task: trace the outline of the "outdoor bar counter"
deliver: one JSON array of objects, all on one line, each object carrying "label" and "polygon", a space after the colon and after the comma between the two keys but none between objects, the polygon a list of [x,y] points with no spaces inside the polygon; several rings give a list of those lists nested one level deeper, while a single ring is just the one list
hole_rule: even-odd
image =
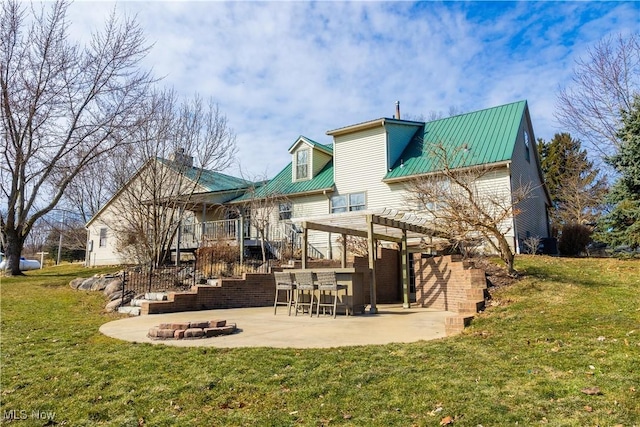
[{"label": "outdoor bar counter", "polygon": [[[342,268],[309,268],[307,269],[286,269],[292,273],[301,272],[309,272],[316,273],[324,271],[332,271],[336,273],[336,279],[338,284],[347,286],[346,303],[350,310],[351,314],[364,314],[366,305],[364,289],[364,280],[365,274],[369,275],[370,269]],[[339,302],[345,302],[345,294],[343,290],[339,294]],[[317,296],[319,291],[315,290]]]}]

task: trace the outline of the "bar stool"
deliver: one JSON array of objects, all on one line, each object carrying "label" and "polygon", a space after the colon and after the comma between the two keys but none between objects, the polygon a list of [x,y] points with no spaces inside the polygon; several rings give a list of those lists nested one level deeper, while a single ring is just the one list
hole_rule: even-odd
[{"label": "bar stool", "polygon": [[[336,310],[338,305],[345,307],[345,314],[349,316],[349,307],[347,302],[348,292],[348,287],[337,283],[336,273],[332,271],[328,272],[317,272],[318,288],[320,292],[317,303],[317,308],[318,318],[320,315],[320,307],[332,307],[333,318],[336,318]],[[338,293],[343,290],[345,291],[343,302],[338,303]],[[323,302],[323,296],[333,297],[333,301],[327,302]],[[328,296],[323,294],[328,291]]]},{"label": "bar stool", "polygon": [[[310,317],[313,313],[314,297],[314,292],[316,288],[313,278],[313,272],[296,272],[295,274],[296,288],[295,307],[294,309],[296,317],[300,308],[304,314],[304,308],[308,307]],[[308,302],[306,299],[308,295]]]},{"label": "bar stool", "polygon": [[[293,295],[295,287],[294,281],[291,273],[287,272],[274,272],[275,282],[275,288],[274,315],[276,314],[278,305],[286,305],[288,308],[288,315],[291,316],[291,309],[293,302]],[[279,301],[279,291],[286,291],[286,301]]]}]

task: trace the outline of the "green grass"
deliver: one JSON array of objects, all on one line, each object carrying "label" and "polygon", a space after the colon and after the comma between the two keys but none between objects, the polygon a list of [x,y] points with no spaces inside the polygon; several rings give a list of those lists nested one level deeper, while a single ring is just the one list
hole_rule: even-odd
[{"label": "green grass", "polygon": [[[100,335],[98,326],[117,317],[101,313],[105,301],[100,292],[73,291],[67,283],[79,274],[91,275],[97,271],[70,266],[28,272],[26,277],[1,278],[1,356],[0,399],[4,424],[10,411],[27,419],[10,423],[21,426],[46,425],[46,420],[32,418],[32,411],[54,411],[56,425],[179,426],[226,425],[295,425],[438,426],[447,415],[455,419],[454,426],[538,425],[585,426],[640,425],[640,261],[520,257],[516,267],[527,276],[515,285],[495,290],[492,305],[460,336],[428,342],[333,349],[243,349],[181,348],[123,342]],[[590,396],[580,391],[588,387],[599,387],[601,394]]]}]

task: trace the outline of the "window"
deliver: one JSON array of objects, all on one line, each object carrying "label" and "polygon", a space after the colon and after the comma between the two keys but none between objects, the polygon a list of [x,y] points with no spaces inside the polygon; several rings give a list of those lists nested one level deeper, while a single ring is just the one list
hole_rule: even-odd
[{"label": "window", "polygon": [[99,247],[106,247],[107,243],[107,228],[101,228],[99,233]]},{"label": "window", "polygon": [[354,193],[349,195],[349,210],[351,211],[355,211],[364,210],[365,208],[365,194],[363,193]]},{"label": "window", "polygon": [[279,206],[279,220],[287,220],[291,218],[292,216],[292,203],[290,202],[286,202],[284,203],[280,203]]},{"label": "window", "polygon": [[352,194],[333,196],[331,199],[331,213],[338,213],[350,211],[355,211],[364,210],[366,207],[366,202],[365,193],[363,192],[361,193],[350,193]]},{"label": "window", "polygon": [[309,177],[308,171],[309,159],[309,149],[303,149],[296,152],[296,180],[305,179]]},{"label": "window", "polygon": [[346,212],[347,210],[347,196],[333,196],[331,199],[331,213],[337,213]]},{"label": "window", "polygon": [[525,158],[527,162],[530,162],[530,156],[529,137],[528,133],[525,129],[524,134],[524,138],[525,154]]}]

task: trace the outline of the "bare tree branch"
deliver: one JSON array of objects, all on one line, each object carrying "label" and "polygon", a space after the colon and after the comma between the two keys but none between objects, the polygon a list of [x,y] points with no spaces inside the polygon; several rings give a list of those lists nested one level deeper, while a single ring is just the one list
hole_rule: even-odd
[{"label": "bare tree branch", "polygon": [[139,64],[149,50],[140,27],[134,19],[119,19],[114,11],[101,31],[94,32],[90,43],[84,47],[69,41],[66,17],[68,3],[63,0],[27,12],[18,1],[11,0],[3,3],[0,9],[0,83],[1,132],[4,161],[0,163],[0,184],[8,205],[2,220],[11,274],[20,274],[19,258],[24,242],[35,222],[56,207],[68,187],[86,166],[123,145],[133,143],[133,131],[141,122],[140,109],[153,79],[149,73],[140,69]]},{"label": "bare tree branch", "polygon": [[118,215],[106,216],[109,226],[114,232],[118,241],[118,249],[124,256],[141,263],[153,262],[156,266],[166,262],[173,241],[183,221],[193,216],[196,196],[210,191],[201,184],[204,175],[227,168],[233,160],[236,152],[235,137],[215,103],[211,102],[205,105],[198,96],[180,103],[172,90],[153,94],[145,108],[148,120],[138,127],[136,139],[140,141],[128,159],[120,158],[120,169],[112,171],[116,173],[115,182],[122,183],[122,187],[116,195],[112,209]]},{"label": "bare tree branch", "polygon": [[640,94],[640,33],[635,32],[628,36],[620,35],[616,38],[608,37],[602,40],[587,52],[587,57],[579,59],[576,63],[571,85],[560,89],[558,95],[556,116],[561,125],[581,136],[583,140],[604,157],[612,155],[618,151],[620,142],[617,137],[617,131],[621,126],[621,110],[630,111],[634,96]]},{"label": "bare tree branch", "polygon": [[407,186],[408,194],[406,201],[410,207],[419,211],[431,218],[433,228],[438,231],[438,237],[446,239],[454,246],[477,245],[478,240],[488,244],[503,260],[511,273],[515,273],[513,251],[506,237],[511,230],[513,223],[512,219],[519,213],[517,205],[529,197],[533,188],[530,183],[524,183],[510,192],[506,189],[493,187],[487,182],[496,174],[496,169],[488,165],[481,165],[464,168],[453,168],[460,156],[467,155],[463,147],[451,150],[440,143],[430,147],[430,155],[436,159],[438,172],[413,179]]}]

